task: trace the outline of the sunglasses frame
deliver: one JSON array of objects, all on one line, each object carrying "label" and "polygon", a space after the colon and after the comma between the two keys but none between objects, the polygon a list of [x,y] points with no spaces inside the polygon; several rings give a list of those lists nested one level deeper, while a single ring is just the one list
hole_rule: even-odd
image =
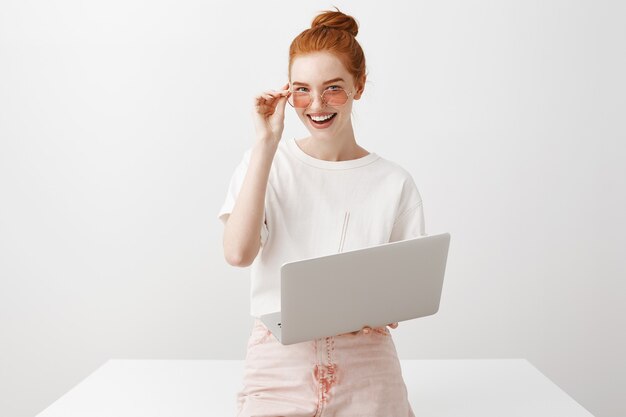
[{"label": "sunglasses frame", "polygon": [[[310,100],[308,105],[304,107],[296,107],[288,100],[292,97],[290,96],[287,101],[289,103],[291,107],[299,109],[305,109],[307,108],[312,104],[313,100],[313,93],[309,91],[310,92],[305,92],[297,91],[298,94],[299,93],[305,93],[309,94]],[[340,87],[342,91],[344,91],[349,99],[354,93],[354,91],[348,91]],[[324,95],[328,90],[324,90],[320,95],[323,102],[325,106],[328,105],[324,97]],[[290,94],[292,95],[297,92],[295,90],[294,92],[293,87],[289,89]],[[346,104],[347,102],[349,100],[346,100],[346,103],[336,106],[332,106],[335,107],[340,107]],[[338,91],[336,90],[329,90],[332,91]]]}]

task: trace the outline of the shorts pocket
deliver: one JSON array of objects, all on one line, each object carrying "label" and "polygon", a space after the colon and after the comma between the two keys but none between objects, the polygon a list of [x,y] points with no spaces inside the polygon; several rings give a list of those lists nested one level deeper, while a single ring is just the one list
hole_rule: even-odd
[{"label": "shorts pocket", "polygon": [[267,328],[260,320],[256,320],[253,326],[248,342],[248,347],[261,343],[267,339],[267,337],[271,336],[271,332]]}]

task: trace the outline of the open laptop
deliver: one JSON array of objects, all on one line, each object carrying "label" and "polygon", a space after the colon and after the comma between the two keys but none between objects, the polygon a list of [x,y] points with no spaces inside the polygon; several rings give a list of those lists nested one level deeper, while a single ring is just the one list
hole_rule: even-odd
[{"label": "open laptop", "polygon": [[264,315],[259,318],[283,345],[287,345],[359,330],[364,326],[379,327],[389,324],[435,314],[439,307],[450,239],[450,233],[429,235],[313,258],[284,263],[281,267],[281,311]]}]

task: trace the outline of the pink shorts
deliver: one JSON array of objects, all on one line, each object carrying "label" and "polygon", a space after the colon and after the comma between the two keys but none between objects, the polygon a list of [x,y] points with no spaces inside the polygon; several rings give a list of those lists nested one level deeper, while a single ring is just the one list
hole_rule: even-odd
[{"label": "pink shorts", "polygon": [[280,344],[260,320],[256,319],[249,338],[244,368],[243,389],[237,393],[237,417],[319,417],[323,416],[358,417],[414,417],[408,398],[394,342],[388,327],[375,328],[368,335],[361,331],[356,334],[349,333],[285,346]]}]

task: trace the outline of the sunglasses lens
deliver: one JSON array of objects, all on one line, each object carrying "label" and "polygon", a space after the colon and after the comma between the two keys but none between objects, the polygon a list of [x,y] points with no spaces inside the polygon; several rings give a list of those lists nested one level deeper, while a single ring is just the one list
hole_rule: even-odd
[{"label": "sunglasses lens", "polygon": [[326,90],[324,93],[324,98],[326,102],[329,106],[340,106],[346,103],[348,99],[348,97],[345,91],[341,89],[336,90]]},{"label": "sunglasses lens", "polygon": [[[325,103],[329,106],[340,106],[346,103],[348,99],[347,93],[342,89],[336,90],[328,90],[324,91],[323,95],[323,99]],[[308,107],[311,101],[311,97],[309,92],[292,92],[288,99],[290,105],[296,108],[304,108]]]},{"label": "sunglasses lens", "polygon": [[308,92],[293,92],[290,96],[288,101],[293,107],[298,108],[304,108],[308,106],[310,102],[310,96]]}]

